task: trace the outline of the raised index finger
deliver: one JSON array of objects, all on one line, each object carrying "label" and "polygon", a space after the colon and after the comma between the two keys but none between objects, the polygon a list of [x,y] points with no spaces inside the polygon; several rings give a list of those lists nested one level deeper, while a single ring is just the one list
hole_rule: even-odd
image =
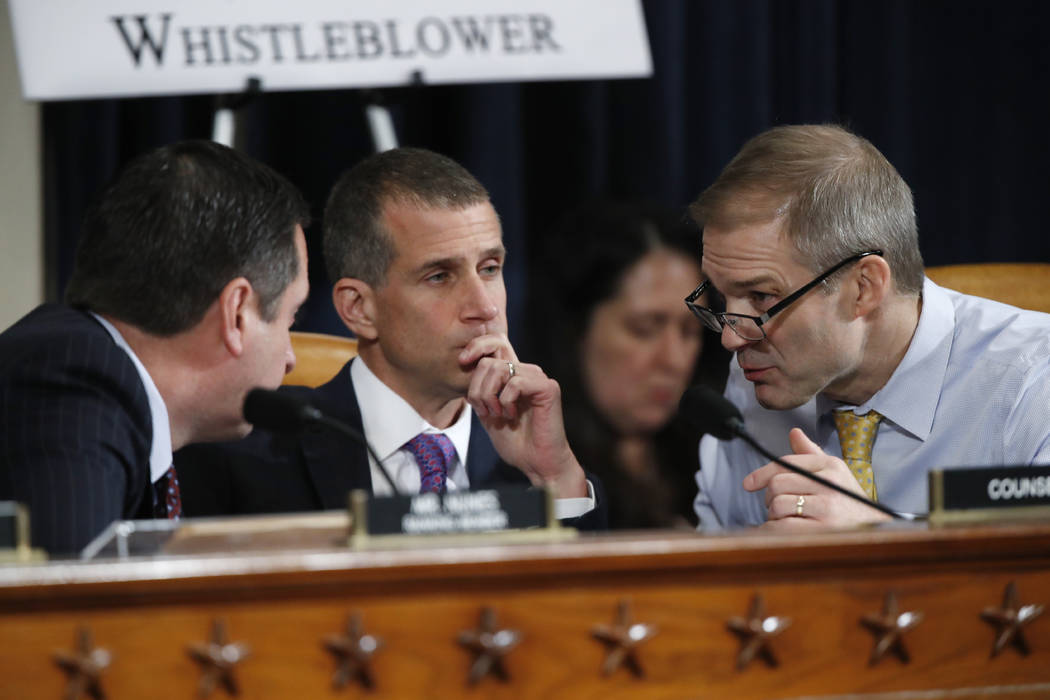
[{"label": "raised index finger", "polygon": [[788,470],[773,462],[770,462],[748,474],[744,479],[742,483],[745,490],[753,492],[766,488],[773,477]]}]

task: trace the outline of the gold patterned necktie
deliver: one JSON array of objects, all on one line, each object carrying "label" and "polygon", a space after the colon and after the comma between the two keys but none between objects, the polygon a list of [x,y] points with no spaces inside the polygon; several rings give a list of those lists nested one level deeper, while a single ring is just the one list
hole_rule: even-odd
[{"label": "gold patterned necktie", "polygon": [[861,417],[849,410],[845,411],[835,411],[833,415],[841,446],[843,458],[870,499],[878,501],[871,460],[872,451],[879,423],[884,417],[875,411],[871,411]]}]

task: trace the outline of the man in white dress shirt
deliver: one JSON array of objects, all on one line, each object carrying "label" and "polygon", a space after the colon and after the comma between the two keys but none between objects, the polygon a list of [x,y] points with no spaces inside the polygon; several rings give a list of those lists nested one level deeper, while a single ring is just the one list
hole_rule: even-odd
[{"label": "man in white dress shirt", "polygon": [[[502,272],[505,255],[500,224],[484,187],[457,162],[424,149],[401,148],[371,156],[345,173],[335,185],[325,210],[325,254],[336,311],[358,340],[358,355],[332,381],[316,389],[286,388],[342,421],[361,430],[402,492],[462,489],[515,481],[551,487],[556,497],[556,516],[579,519],[578,527],[600,527],[605,511],[564,436],[559,385],[535,365],[520,361],[507,337],[506,298]],[[289,437],[260,432],[216,457],[217,449],[196,450],[183,470],[188,515],[345,508],[347,491],[359,487],[380,494],[390,491],[378,467],[362,448],[328,432]],[[428,482],[412,443],[420,436],[444,442],[448,463],[438,485]]]},{"label": "man in white dress shirt", "polygon": [[[866,140],[836,126],[790,126],[771,129],[748,142],[690,208],[703,230],[703,287],[716,301],[709,310],[687,302],[708,326],[721,331],[723,345],[736,354],[725,396],[741,408],[747,427],[760,442],[798,466],[898,510],[926,511],[928,471],[939,467],[1050,463],[1050,316],[944,290],[925,278],[910,189],[880,152]],[[887,519],[884,514],[762,459],[741,441],[723,442],[707,435],[701,441],[696,506],[703,530],[758,525],[781,529],[848,526]]]}]

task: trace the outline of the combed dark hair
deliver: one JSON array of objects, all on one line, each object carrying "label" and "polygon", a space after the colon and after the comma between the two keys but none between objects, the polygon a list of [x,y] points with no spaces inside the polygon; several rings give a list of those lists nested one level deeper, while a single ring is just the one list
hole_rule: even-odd
[{"label": "combed dark hair", "polygon": [[[616,429],[603,417],[589,396],[582,367],[582,346],[597,307],[618,294],[629,271],[652,251],[668,250],[700,263],[699,229],[684,215],[647,202],[596,200],[582,205],[564,215],[542,241],[542,249],[534,258],[530,282],[529,335],[538,364],[561,385],[566,433],[577,457],[601,478],[609,496],[611,528],[666,527],[673,524],[672,515],[678,515],[696,525],[693,504],[699,435],[677,415],[652,438],[661,475],[655,481],[665,489],[649,490],[619,465]],[[705,331],[704,345],[690,383],[704,383],[722,389],[728,369],[729,354],[721,346],[716,335]],[[682,289],[683,300],[692,289]]]},{"label": "combed dark hair", "polygon": [[247,278],[259,296],[261,317],[270,322],[275,318],[280,296],[299,272],[295,241],[295,225],[307,226],[310,212],[300,193],[289,181],[268,167],[236,151],[211,141],[185,141],[156,149],[129,162],[86,214],[71,280],[66,291],[67,304],[115,317],[154,335],[169,336],[191,328],[199,322],[226,284],[240,276]]},{"label": "combed dark hair", "polygon": [[334,282],[345,277],[359,279],[374,287],[381,285],[394,255],[392,243],[381,222],[384,204],[393,202],[409,204],[424,209],[441,209],[460,210],[488,201],[489,195],[483,185],[463,167],[446,156],[421,148],[398,148],[376,154],[360,162],[342,175],[331,192],[324,213],[324,256],[330,281]]},{"label": "combed dark hair", "polygon": [[796,125],[771,128],[748,141],[709,188],[702,193],[690,209],[697,223],[732,227],[784,217],[785,230],[804,262],[816,273],[856,253],[874,249],[883,250],[899,292],[913,295],[921,292],[924,276],[911,190],[888,160],[867,140],[837,125]]}]

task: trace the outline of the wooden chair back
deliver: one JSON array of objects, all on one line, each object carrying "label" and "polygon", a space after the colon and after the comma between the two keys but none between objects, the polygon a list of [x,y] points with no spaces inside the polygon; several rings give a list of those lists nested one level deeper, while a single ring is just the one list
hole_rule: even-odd
[{"label": "wooden chair back", "polygon": [[357,341],[351,338],[327,334],[293,331],[291,334],[292,346],[297,359],[295,369],[285,377],[282,383],[286,385],[301,385],[316,387],[326,382],[336,375],[345,363],[357,354]]},{"label": "wooden chair back", "polygon": [[1022,308],[1050,313],[1050,263],[976,263],[930,267],[926,269],[927,275],[937,284],[957,291],[998,301]]}]

